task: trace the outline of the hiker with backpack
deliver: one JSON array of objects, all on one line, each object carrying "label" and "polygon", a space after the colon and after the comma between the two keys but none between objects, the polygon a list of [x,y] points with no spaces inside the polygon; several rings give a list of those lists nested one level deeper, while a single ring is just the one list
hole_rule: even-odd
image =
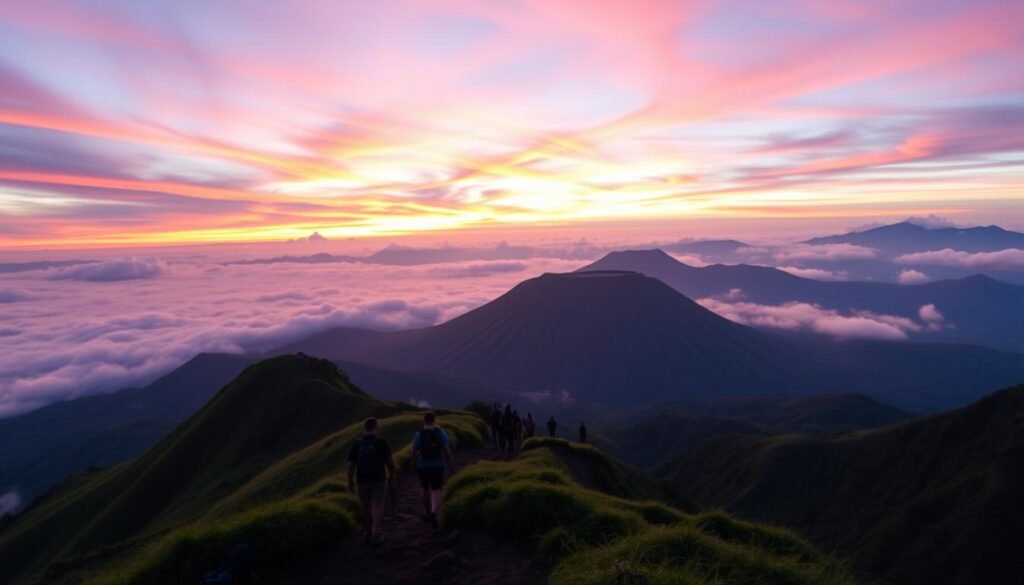
[{"label": "hiker with backpack", "polygon": [[445,463],[450,467],[452,475],[456,472],[456,464],[447,433],[436,425],[436,415],[432,412],[427,412],[423,418],[423,428],[414,435],[412,446],[412,466],[416,471],[422,487],[425,518],[436,530],[438,527],[437,514],[443,495]]},{"label": "hiker with backpack", "polygon": [[365,542],[376,546],[381,544],[383,539],[379,531],[389,490],[388,483],[394,484],[397,477],[390,446],[387,441],[378,436],[378,420],[372,417],[364,422],[364,435],[353,445],[348,458],[347,474],[349,491],[357,494],[362,506],[364,520]]},{"label": "hiker with backpack", "polygon": [[556,437],[557,433],[557,423],[554,417],[555,416],[551,416],[546,424],[549,432],[549,437]]}]

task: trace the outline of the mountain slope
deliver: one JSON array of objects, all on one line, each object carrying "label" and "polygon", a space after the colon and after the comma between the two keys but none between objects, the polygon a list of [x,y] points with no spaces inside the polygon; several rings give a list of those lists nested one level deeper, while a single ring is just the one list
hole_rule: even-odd
[{"label": "mountain slope", "polygon": [[894,255],[948,248],[968,252],[988,252],[1011,248],[1024,248],[1024,233],[1009,231],[993,225],[968,228],[947,227],[943,228],[926,227],[908,221],[845,234],[814,238],[804,242],[812,245],[835,244],[850,244],[878,249],[889,255]]},{"label": "mountain slope", "polygon": [[634,411],[607,416],[594,424],[598,434],[594,439],[623,459],[635,465],[651,468],[677,459],[715,437],[738,435],[763,437],[797,433],[825,435],[882,427],[907,420],[913,416],[908,412],[882,404],[864,395],[846,394],[839,395],[742,397],[663,402]]},{"label": "mountain slope", "polygon": [[200,354],[182,366],[144,388],[128,389],[105,395],[91,396],[52,404],[21,416],[0,420],[0,493],[13,489],[28,502],[68,476],[92,466],[106,467],[138,455],[154,444],[183,420],[197,410],[250,363],[248,358],[224,354]]},{"label": "mountain slope", "polygon": [[642,401],[670,395],[713,395],[720,392],[778,392],[790,387],[797,379],[790,363],[799,356],[786,342],[725,320],[676,293],[660,282],[634,273],[610,272],[560,275],[550,274],[523,282],[495,301],[443,324],[425,329],[393,333],[340,330],[327,332],[286,348],[404,370],[432,372],[480,382],[494,388],[611,403]]},{"label": "mountain slope", "polygon": [[128,539],[156,533],[197,517],[280,459],[347,425],[370,415],[395,413],[395,407],[370,397],[354,386],[328,361],[284,356],[248,368],[201,409],[140,458],[60,488],[15,519],[0,535],[0,580],[40,569],[54,559],[78,555]]},{"label": "mountain slope", "polygon": [[910,334],[912,339],[979,344],[1012,351],[1024,351],[1024,286],[1009,284],[980,275],[954,280],[946,280],[917,285],[868,282],[827,282],[802,278],[771,267],[740,265],[715,265],[697,268],[682,263],[660,250],[636,250],[611,253],[580,270],[633,270],[658,279],[687,296],[697,299],[720,296],[739,289],[741,301],[765,305],[779,305],[791,302],[803,302],[846,312],[861,310],[918,320],[921,307],[932,304],[945,317],[945,327]]},{"label": "mountain slope", "polygon": [[982,389],[994,390],[1024,380],[1024,356],[961,345],[850,341],[840,342],[818,337],[781,336],[739,325],[716,315],[653,278],[626,272],[582,272],[569,274],[549,274],[523,282],[498,299],[453,320],[428,328],[398,332],[339,329],[323,332],[282,349],[411,372],[428,372],[477,382],[494,392],[514,392],[560,404],[632,406],[652,401],[702,397],[859,392],[910,410],[932,410],[961,405],[977,398]]},{"label": "mountain slope", "polygon": [[829,438],[787,436],[771,438],[737,437],[712,441],[671,465],[666,478],[686,496],[701,505],[721,507],[751,518],[795,527],[823,546],[840,548],[864,571],[889,582],[910,585],[1016,583],[1024,570],[1017,548],[1024,535],[1019,519],[1024,517],[1024,466],[1024,385],[994,394],[962,409],[882,429]]}]

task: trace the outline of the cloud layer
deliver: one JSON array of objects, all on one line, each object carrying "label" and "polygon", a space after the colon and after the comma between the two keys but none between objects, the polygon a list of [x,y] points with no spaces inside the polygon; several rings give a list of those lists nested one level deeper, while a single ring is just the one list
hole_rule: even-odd
[{"label": "cloud layer", "polygon": [[873,313],[868,311],[854,311],[845,313],[808,303],[794,302],[777,305],[765,305],[740,301],[743,292],[735,290],[720,298],[706,298],[698,301],[701,305],[733,321],[752,326],[819,333],[842,339],[861,339],[906,340],[910,334],[930,330],[938,330],[946,325],[944,318],[934,305],[924,305],[919,310],[920,321],[898,316]]},{"label": "cloud layer", "polygon": [[940,266],[949,266],[982,270],[1010,270],[1017,271],[1024,270],[1024,249],[1008,249],[992,252],[985,252],[971,253],[948,249],[907,254],[893,259],[896,263],[921,266],[929,265]]},{"label": "cloud layer", "polygon": [[165,260],[153,258],[116,258],[59,270],[60,280],[54,280],[55,269],[0,275],[0,295],[6,300],[0,336],[0,417],[15,414],[58,400],[148,383],[200,352],[262,352],[326,328],[343,326],[385,330],[416,328],[447,320],[494,298],[519,281],[548,271],[559,272],[578,268],[579,261],[542,258],[520,261],[477,261],[401,266],[343,263],[318,264],[226,265],[213,259],[176,259],[170,271]]}]

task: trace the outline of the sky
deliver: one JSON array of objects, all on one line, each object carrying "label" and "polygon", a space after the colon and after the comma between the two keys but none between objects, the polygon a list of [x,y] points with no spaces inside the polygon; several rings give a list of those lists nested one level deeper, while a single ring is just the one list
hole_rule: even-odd
[{"label": "sky", "polygon": [[531,234],[557,239],[613,232],[622,237],[686,230],[748,231],[762,225],[778,232],[936,213],[963,222],[1024,227],[1024,4],[1019,1],[690,1],[422,0],[249,2],[0,0],[0,250],[87,249],[285,241],[318,233],[335,241],[386,242],[418,238],[453,240]]}]

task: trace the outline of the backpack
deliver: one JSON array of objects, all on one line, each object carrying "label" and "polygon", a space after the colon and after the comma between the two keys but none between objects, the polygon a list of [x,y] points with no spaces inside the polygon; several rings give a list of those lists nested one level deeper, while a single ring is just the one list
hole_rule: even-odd
[{"label": "backpack", "polygon": [[357,456],[357,473],[360,478],[367,478],[376,476],[382,473],[383,469],[383,465],[381,455],[376,451],[377,437],[364,437],[359,446],[359,450]]},{"label": "backpack", "polygon": [[424,429],[420,431],[420,443],[419,448],[422,459],[433,460],[441,459],[442,449],[441,431],[435,428],[433,429]]}]

